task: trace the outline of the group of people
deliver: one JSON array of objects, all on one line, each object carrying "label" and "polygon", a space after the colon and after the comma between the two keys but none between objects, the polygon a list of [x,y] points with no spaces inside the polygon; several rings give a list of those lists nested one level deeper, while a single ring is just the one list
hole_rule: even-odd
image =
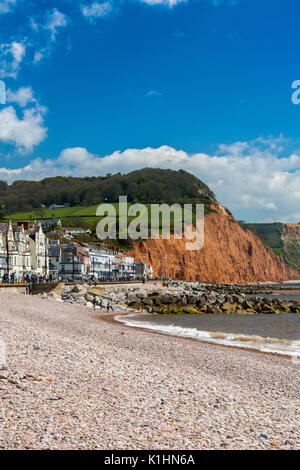
[{"label": "group of people", "polygon": [[23,283],[32,283],[32,284],[44,282],[48,280],[45,276],[41,275],[33,274],[31,275],[27,274],[23,274],[21,278],[18,278],[16,274],[17,273],[13,272],[11,273],[5,273],[2,277],[2,283],[14,284],[19,281],[18,280],[18,279]]},{"label": "group of people", "polygon": [[26,274],[26,275],[22,277],[22,282],[26,282],[34,284],[39,282],[40,283],[46,281],[46,277],[42,275],[40,275],[32,274],[31,276],[28,274]]},{"label": "group of people", "polygon": [[15,273],[11,273],[9,276],[9,273],[5,273],[2,277],[2,283],[9,283],[14,284],[16,280],[16,276]]},{"label": "group of people", "polygon": [[[114,313],[114,307],[113,309],[112,303],[113,302],[109,301],[107,303],[106,309],[107,307],[107,311],[108,313],[111,309]],[[95,295],[92,302],[94,310],[96,309],[97,303],[97,299]],[[99,303],[100,310],[101,309],[105,308],[104,307],[102,298]]]}]

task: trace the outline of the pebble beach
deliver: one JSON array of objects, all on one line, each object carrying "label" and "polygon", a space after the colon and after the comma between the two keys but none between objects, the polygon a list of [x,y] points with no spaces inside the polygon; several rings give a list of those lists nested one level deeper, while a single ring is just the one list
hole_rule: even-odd
[{"label": "pebble beach", "polygon": [[0,371],[0,449],[168,449],[300,449],[300,443],[300,363],[284,357],[222,346],[131,328],[113,320],[113,315],[98,309],[94,311],[88,307],[10,292],[0,292],[0,339],[5,342],[7,353],[6,367]]}]

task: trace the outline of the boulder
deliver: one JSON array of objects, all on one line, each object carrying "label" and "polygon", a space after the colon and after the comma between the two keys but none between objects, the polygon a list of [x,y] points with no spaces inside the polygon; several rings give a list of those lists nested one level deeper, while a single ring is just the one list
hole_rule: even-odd
[{"label": "boulder", "polygon": [[169,294],[161,293],[156,300],[157,301],[162,304],[170,304],[175,302],[173,296]]},{"label": "boulder", "polygon": [[135,296],[140,299],[143,299],[148,297],[148,296],[147,292],[143,291],[137,291],[139,292],[135,292]]},{"label": "boulder", "polygon": [[92,302],[94,298],[94,296],[88,293],[84,295],[84,297],[86,301]]},{"label": "boulder", "polygon": [[221,306],[222,311],[227,314],[235,314],[238,308],[238,305],[235,303],[223,303]]},{"label": "boulder", "polygon": [[156,297],[160,295],[160,292],[158,291],[153,291],[148,293],[148,297]]},{"label": "boulder", "polygon": [[217,314],[221,314],[223,313],[220,307],[213,305],[209,306],[209,308],[208,313]]},{"label": "boulder", "polygon": [[146,305],[151,306],[153,305],[153,300],[150,298],[143,298],[142,301],[142,303]]},{"label": "boulder", "polygon": [[195,305],[197,301],[197,296],[192,294],[188,296],[187,299],[187,303],[191,305]]},{"label": "boulder", "polygon": [[199,308],[199,312],[204,314],[208,312],[208,308],[207,305],[202,305],[197,308]]},{"label": "boulder", "polygon": [[183,307],[183,312],[187,314],[195,314],[199,313],[197,309],[196,308],[191,306],[186,306],[188,307]]},{"label": "boulder", "polygon": [[105,294],[105,291],[102,289],[94,287],[95,288],[90,289],[88,293],[93,295],[102,296]]},{"label": "boulder", "polygon": [[131,302],[128,304],[128,308],[129,307],[135,310],[141,310],[145,307],[144,306],[141,302]]},{"label": "boulder", "polygon": [[79,285],[75,285],[72,289],[71,292],[74,293],[80,293],[84,290],[83,286]]},{"label": "boulder", "polygon": [[179,302],[178,301],[178,306],[181,307],[183,307],[187,305],[187,298],[185,295],[184,298],[183,296]]},{"label": "boulder", "polygon": [[124,302],[128,305],[133,302],[140,302],[140,298],[139,300],[136,296],[130,295],[128,298],[124,299]]}]

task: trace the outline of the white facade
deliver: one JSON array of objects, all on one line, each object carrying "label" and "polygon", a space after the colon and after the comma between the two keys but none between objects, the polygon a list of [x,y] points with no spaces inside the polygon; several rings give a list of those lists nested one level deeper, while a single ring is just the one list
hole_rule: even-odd
[{"label": "white facade", "polygon": [[41,228],[32,234],[25,232],[24,227],[13,227],[11,222],[8,224],[2,224],[0,232],[0,281],[3,277],[3,275],[9,273],[10,275],[14,274],[16,280],[21,280],[24,274],[48,275],[49,269],[49,260],[47,250],[47,239]]},{"label": "white facade", "polygon": [[0,232],[0,274],[1,280],[5,273],[14,273],[17,279],[22,278],[23,273],[31,269],[31,255],[28,243],[28,238],[23,227],[19,227],[17,231],[13,230],[11,222]]},{"label": "white facade", "polygon": [[49,267],[48,244],[48,240],[46,236],[43,232],[41,224],[38,229],[29,236],[29,244],[31,256],[31,268],[34,273],[38,275],[44,275],[49,276]]},{"label": "white facade", "polygon": [[110,277],[113,275],[114,261],[114,256],[101,251],[97,252],[91,249],[89,252],[90,261],[90,265],[89,274],[93,276],[97,279],[101,277]]},{"label": "white facade", "polygon": [[110,253],[106,250],[94,250],[89,250],[90,262],[90,267],[89,274],[93,276],[95,279],[112,277],[117,278],[130,278],[135,276],[135,267],[134,258],[132,257],[121,254],[115,254]]}]

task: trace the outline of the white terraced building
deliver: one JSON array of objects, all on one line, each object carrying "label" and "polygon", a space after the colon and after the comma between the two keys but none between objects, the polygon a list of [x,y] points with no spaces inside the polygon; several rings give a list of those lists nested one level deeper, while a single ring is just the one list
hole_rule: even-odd
[{"label": "white terraced building", "polygon": [[11,222],[0,224],[0,282],[4,274],[8,273],[10,274],[14,273],[17,280],[20,280],[24,274],[48,275],[49,271],[48,242],[47,238],[40,226],[36,229],[25,231],[24,226],[15,226]]},{"label": "white terraced building", "polygon": [[135,262],[133,257],[127,256],[121,253],[108,250],[100,249],[95,249],[95,247],[91,247],[89,250],[90,264],[90,273],[96,279],[113,277],[117,279],[133,279],[135,276]]}]

